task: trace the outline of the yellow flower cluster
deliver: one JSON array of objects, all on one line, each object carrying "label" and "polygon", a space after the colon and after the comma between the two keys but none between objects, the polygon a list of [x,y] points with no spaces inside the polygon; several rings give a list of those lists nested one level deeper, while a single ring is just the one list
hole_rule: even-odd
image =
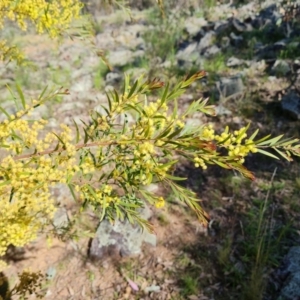
[{"label": "yellow flower cluster", "polygon": [[200,167],[201,166],[203,170],[207,169],[207,166],[202,158],[199,158],[197,155],[194,159],[195,164],[194,164],[196,168]]},{"label": "yellow flower cluster", "polygon": [[17,62],[17,63],[21,63],[24,59],[24,56],[17,47],[13,46],[9,46],[7,41],[5,40],[1,40],[0,43],[0,61],[11,61],[13,60]]},{"label": "yellow flower cluster", "polygon": [[[85,157],[80,164],[79,169],[81,170],[82,174],[87,174],[91,173],[95,171],[95,166],[93,161],[91,157]],[[77,165],[73,166],[76,167],[76,166]]]},{"label": "yellow flower cluster", "polygon": [[152,137],[156,129],[162,129],[166,126],[167,122],[170,122],[171,118],[167,116],[168,107],[165,103],[161,104],[161,100],[159,98],[156,102],[152,102],[149,104],[144,106],[143,109],[145,113],[146,114],[141,117],[141,119],[138,125],[137,123],[137,129],[141,130],[140,131],[140,132],[144,132],[145,130],[143,129],[147,128],[147,137]]},{"label": "yellow flower cluster", "polygon": [[105,184],[98,190],[94,190],[86,185],[82,186],[80,189],[80,197],[82,200],[86,200],[93,205],[99,205],[99,203],[102,207],[107,208],[110,204],[118,202],[120,198],[116,196],[112,196],[113,187],[111,185]]},{"label": "yellow flower cluster", "polygon": [[41,151],[49,146],[52,136],[52,142],[54,139],[54,135],[48,135],[44,141],[38,141],[38,134],[44,127],[47,123],[47,121],[43,120],[36,121],[31,124],[26,120],[18,119],[25,112],[21,111],[14,115],[10,115],[10,121],[6,120],[0,124],[0,138],[5,148],[13,153],[21,153],[26,149],[32,147],[34,144],[37,150],[37,151]]},{"label": "yellow flower cluster", "polygon": [[[103,116],[99,117],[97,120],[98,124],[97,129],[103,131],[104,131],[110,128],[110,127],[107,121],[107,118]],[[94,129],[92,125],[91,130],[95,129],[95,127]]]},{"label": "yellow flower cluster", "polygon": [[[139,106],[138,99],[136,96],[128,98],[126,92],[118,103],[116,100],[111,106],[112,108],[109,118],[113,119],[115,113],[123,112],[123,110],[132,110],[132,106],[134,105],[141,110],[140,117],[137,122],[131,125],[126,134],[117,135],[118,143],[125,154],[120,154],[118,149],[115,149],[115,169],[113,172],[113,178],[118,181],[122,181],[126,184],[129,182],[136,185],[146,185],[151,183],[154,176],[159,177],[160,181],[164,179],[170,167],[165,165],[155,158],[158,154],[159,149],[155,147],[162,147],[165,143],[164,138],[160,139],[156,139],[152,136],[160,134],[167,127],[170,134],[175,131],[176,127],[183,128],[185,124],[185,116],[168,115],[168,106],[159,99],[148,104]],[[111,140],[115,140],[114,136],[110,135]]]},{"label": "yellow flower cluster", "polygon": [[215,139],[215,131],[212,124],[208,124],[208,125],[203,127],[203,129],[201,133],[201,139],[208,141],[211,141]]},{"label": "yellow flower cluster", "polygon": [[148,175],[150,174],[159,176],[161,179],[165,177],[168,170],[169,170],[170,166],[166,166],[162,163],[157,162],[159,161],[154,161],[153,154],[155,157],[156,152],[155,148],[153,144],[149,142],[145,142],[145,143],[137,146],[133,153],[134,155],[133,164],[131,168],[134,172],[135,170],[136,177],[135,179],[139,181],[143,185],[149,184],[148,179]]},{"label": "yellow flower cluster", "polygon": [[1,194],[0,219],[0,256],[4,255],[7,248],[10,244],[17,246],[23,246],[27,243],[35,239],[39,230],[41,230],[44,223],[45,218],[48,219],[53,217],[54,209],[53,202],[50,197],[50,193],[36,189],[34,193],[32,190],[11,192],[8,191],[7,186],[5,188],[1,188],[0,192]]},{"label": "yellow flower cluster", "polygon": [[227,126],[225,130],[221,135],[215,135],[215,140],[217,141],[228,148],[228,156],[233,158],[237,158],[240,163],[244,163],[244,157],[246,157],[250,152],[255,153],[257,152],[257,149],[253,141],[248,139],[244,139],[247,137],[246,128],[247,127],[243,127],[238,130],[233,132],[233,134],[229,133],[229,130]]},{"label": "yellow flower cluster", "polygon": [[55,37],[59,35],[68,28],[72,20],[78,18],[83,4],[78,0],[58,0],[54,1],[40,0],[21,0],[17,1],[5,0],[0,0],[0,28],[3,27],[6,18],[16,22],[22,30],[26,30],[28,20],[34,23],[39,34],[40,33],[47,32],[51,37]]},{"label": "yellow flower cluster", "polygon": [[165,199],[163,197],[159,197],[155,200],[158,200],[155,202],[155,206],[158,208],[160,208],[164,207],[165,203]]},{"label": "yellow flower cluster", "polygon": [[[9,151],[11,155],[4,156],[0,162],[0,256],[4,255],[8,245],[22,246],[35,239],[37,234],[42,228],[53,216],[55,208],[50,192],[50,186],[59,183],[64,183],[67,179],[75,175],[79,168],[76,164],[76,150],[75,146],[71,144],[71,131],[67,126],[61,125],[61,132],[58,140],[54,134],[50,133],[42,137],[42,132],[47,122],[43,120],[31,122],[18,118],[26,114],[30,113],[31,108],[26,108],[28,111],[21,111],[16,114],[11,116],[0,124],[0,139],[2,146],[2,150]],[[52,153],[55,145],[59,144],[58,153]],[[43,155],[39,155],[40,151],[44,151]],[[32,150],[36,151],[37,155],[34,155]],[[27,151],[32,148],[31,152]]]},{"label": "yellow flower cluster", "polygon": [[161,163],[157,163],[155,168],[152,170],[158,175],[159,175],[161,180],[165,177],[170,168],[170,166],[163,166],[165,165]]},{"label": "yellow flower cluster", "polygon": [[128,97],[128,92],[125,92],[124,95],[121,96],[119,100],[121,102],[113,102],[111,106],[111,112],[114,113],[118,113],[116,114],[123,112],[125,104],[126,105],[131,105],[135,106],[138,101],[138,95],[135,95],[129,98]]}]

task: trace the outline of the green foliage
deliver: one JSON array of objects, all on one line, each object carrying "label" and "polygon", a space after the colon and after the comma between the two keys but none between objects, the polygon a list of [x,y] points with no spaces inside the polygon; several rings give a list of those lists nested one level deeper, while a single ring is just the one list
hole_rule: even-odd
[{"label": "green foliage", "polygon": [[[274,204],[271,200],[278,191],[283,191],[284,187],[282,183],[274,180],[275,171],[271,180],[272,181],[257,183],[262,197],[257,197],[253,198],[243,215],[239,217],[239,229],[235,231],[235,237],[230,233],[222,242],[218,252],[218,262],[221,272],[220,277],[224,276],[225,281],[232,300],[237,298],[245,300],[263,299],[263,296],[266,289],[268,277],[265,275],[278,266],[280,258],[284,253],[284,245],[289,238],[292,230],[289,221],[285,224],[278,224],[276,215],[280,209],[274,208]],[[237,198],[243,197],[237,190],[234,194]],[[243,185],[240,189],[243,190]]]},{"label": "green foliage", "polygon": [[[162,196],[148,191],[146,187],[152,183],[161,184],[172,191],[176,200],[182,202],[194,211],[202,223],[207,224],[209,217],[199,204],[199,199],[195,193],[177,183],[186,179],[173,175],[177,165],[183,158],[193,163],[195,167],[205,170],[208,166],[215,165],[241,173],[244,177],[253,180],[255,175],[244,167],[245,158],[251,153],[260,153],[276,159],[283,158],[291,162],[292,155],[300,156],[298,139],[285,139],[282,135],[275,137],[268,136],[257,138],[259,131],[249,134],[250,124],[232,132],[227,126],[222,132],[216,132],[211,123],[200,126],[188,125],[187,121],[195,112],[215,116],[214,106],[208,104],[208,99],[196,99],[184,111],[178,104],[179,97],[184,94],[187,88],[207,74],[202,71],[179,80],[174,87],[157,79],[146,80],[141,77],[133,83],[126,75],[123,92],[119,93],[115,90],[107,93],[107,105],[103,105],[101,111],[93,111],[89,117],[89,122],[75,123],[72,129],[63,123],[57,132],[48,129],[46,120],[29,120],[31,112],[38,107],[57,97],[68,94],[67,90],[49,90],[45,88],[36,99],[30,101],[22,90],[29,83],[25,81],[16,86],[16,92],[11,91],[17,113],[11,115],[5,107],[0,107],[1,114],[0,131],[0,193],[1,197],[0,216],[0,256],[4,255],[9,245],[24,246],[36,238],[37,234],[51,224],[56,207],[50,193],[52,185],[63,184],[69,187],[70,194],[83,210],[92,208],[98,216],[100,222],[105,218],[113,222],[117,220],[127,220],[131,223],[137,223],[148,230],[153,231],[152,224],[141,218],[139,212],[146,202],[159,208],[166,202]],[[173,49],[182,32],[178,28],[179,18],[174,21],[171,16],[166,17],[163,2],[158,0],[160,14],[164,17],[163,22],[156,25],[155,30],[144,35],[152,55],[160,57],[165,60],[173,56],[169,49]],[[254,247],[246,250],[246,259],[255,257],[255,265],[252,271],[251,279],[258,291],[254,297],[259,297],[264,283],[255,280],[262,277],[261,272],[269,257],[270,241],[267,236],[271,225],[265,222],[267,199],[260,208]],[[20,282],[6,296],[17,295],[24,297],[40,286],[41,274],[25,272],[20,277]],[[182,278],[187,290],[186,294],[197,293],[197,281],[189,275]],[[219,252],[219,262],[224,266],[230,254],[231,238]],[[7,55],[6,51],[15,51],[1,43],[2,59],[19,59],[17,53],[12,52]],[[99,68],[99,76],[95,78],[95,86],[101,88],[101,79],[105,72],[102,64]],[[225,64],[221,55],[215,61],[213,68],[223,69]],[[69,76],[68,72],[52,79],[61,83],[62,75]],[[69,30],[69,36],[76,36],[76,32]],[[4,268],[4,263],[0,260],[0,269]],[[52,35],[58,34],[58,30],[52,31]],[[104,55],[98,54],[105,60]],[[66,228],[71,232],[72,228]]]},{"label": "green foliage", "polygon": [[190,276],[188,273],[181,278],[183,289],[182,293],[184,296],[193,295],[197,295],[199,291],[198,284],[198,278],[194,277],[195,276]]},{"label": "green foliage", "polygon": [[102,61],[100,61],[94,73],[95,73],[93,80],[94,86],[97,89],[103,88],[105,76],[108,71],[108,68],[106,64]]},{"label": "green foliage", "polygon": [[[132,223],[136,222],[151,231],[151,224],[140,218],[138,210],[144,206],[144,201],[159,207],[164,205],[164,198],[147,191],[146,186],[152,183],[160,183],[170,187],[176,198],[194,210],[201,222],[206,223],[208,216],[200,206],[196,194],[175,182],[186,179],[172,175],[180,157],[192,161],[196,167],[206,168],[214,164],[224,168],[238,171],[247,178],[254,179],[254,175],[243,166],[244,158],[251,152],[257,152],[278,159],[276,155],[264,149],[271,148],[278,155],[290,161],[292,154],[299,155],[298,139],[283,139],[283,135],[273,138],[269,136],[256,140],[258,129],[247,139],[249,125],[231,133],[228,127],[218,135],[211,124],[200,126],[185,125],[186,119],[197,111],[214,116],[214,107],[207,104],[208,99],[195,101],[183,112],[178,107],[177,100],[194,81],[204,76],[205,72],[199,72],[182,80],[172,90],[168,84],[164,87],[158,99],[149,101],[147,95],[155,90],[162,89],[164,83],[156,79],[146,81],[141,78],[130,85],[130,79],[126,77],[123,94],[113,91],[107,94],[108,106],[102,106],[103,112],[96,111],[92,112],[89,123],[74,124],[74,131],[61,123],[61,133],[49,133],[39,139],[39,131],[44,129],[45,120],[37,120],[34,124],[22,119],[38,106],[67,91],[43,92],[38,99],[28,105],[20,88],[14,97],[21,108],[16,115],[9,115],[5,109],[0,108],[7,119],[0,124],[2,132],[1,147],[10,153],[1,163],[2,193],[7,197],[3,222],[12,215],[16,218],[21,218],[18,212],[10,211],[11,200],[19,207],[25,204],[22,199],[31,199],[31,192],[37,197],[36,202],[26,204],[30,211],[21,217],[32,219],[32,212],[47,214],[53,210],[48,194],[50,186],[59,183],[67,184],[76,202],[79,197],[82,209],[91,207],[97,212],[101,221],[106,217],[112,222],[117,219],[127,219]],[[19,234],[15,241],[9,239],[5,233],[7,244],[21,245],[34,238],[34,230],[23,227],[23,231],[31,230],[31,235],[24,240]],[[43,199],[44,209],[38,206],[39,199]],[[22,185],[17,178],[22,178]]]},{"label": "green foliage", "polygon": [[[19,282],[11,289],[6,288],[5,294],[0,294],[0,299],[3,300],[8,300],[12,299],[11,297],[19,296],[18,297],[18,299],[25,299],[23,300],[29,299],[28,296],[31,295],[35,295],[38,299],[42,299],[44,297],[44,293],[40,292],[42,285],[45,279],[41,272],[36,272],[22,271],[24,272],[18,274],[19,280]],[[3,285],[6,285],[6,278],[1,275],[0,273],[0,290]]]},{"label": "green foliage", "polygon": [[165,10],[166,14],[165,18],[160,18],[161,11],[157,9],[149,11],[148,18],[149,21],[153,27],[145,31],[143,35],[143,39],[145,40],[147,46],[146,51],[146,57],[149,62],[150,68],[149,72],[151,77],[151,73],[155,74],[158,70],[157,61],[159,62],[170,61],[171,65],[167,68],[170,68],[169,74],[167,70],[163,70],[164,73],[167,73],[172,77],[171,71],[173,67],[177,63],[174,63],[174,55],[176,47],[177,42],[182,38],[183,34],[183,20],[181,12],[173,12]]}]

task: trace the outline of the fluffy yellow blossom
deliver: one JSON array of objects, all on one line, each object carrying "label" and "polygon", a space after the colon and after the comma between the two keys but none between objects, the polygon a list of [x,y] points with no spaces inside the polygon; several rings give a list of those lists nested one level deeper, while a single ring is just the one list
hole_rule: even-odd
[{"label": "fluffy yellow blossom", "polygon": [[164,207],[165,203],[165,199],[162,197],[158,197],[156,203],[155,201],[155,205],[157,208],[161,208]]},{"label": "fluffy yellow blossom", "polygon": [[207,167],[203,159],[198,157],[197,155],[194,159],[195,167],[197,167],[197,168],[201,166],[203,170],[207,169]]},{"label": "fluffy yellow blossom", "polygon": [[4,27],[4,22],[8,19],[16,22],[22,30],[27,30],[27,20],[31,21],[36,27],[38,33],[48,32],[53,37],[58,35],[68,28],[72,20],[79,17],[79,14],[83,4],[77,0],[58,0],[54,1],[38,0],[23,0],[17,1],[5,0],[1,0],[0,5],[0,27]]}]

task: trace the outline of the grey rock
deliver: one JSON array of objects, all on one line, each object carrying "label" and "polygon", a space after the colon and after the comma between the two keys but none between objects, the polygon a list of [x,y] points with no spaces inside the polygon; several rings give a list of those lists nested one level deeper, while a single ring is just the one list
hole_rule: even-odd
[{"label": "grey rock", "polygon": [[233,46],[238,47],[241,45],[242,45],[242,44],[244,40],[242,36],[239,36],[237,35],[233,32],[231,32],[230,35],[231,42]]},{"label": "grey rock", "polygon": [[141,37],[142,33],[148,28],[144,25],[140,24],[131,24],[133,25],[128,25],[126,26],[126,30],[120,31],[120,33],[116,35],[115,40],[116,44],[122,45],[124,47],[134,50],[139,48],[140,49],[145,47],[145,43],[143,39]]},{"label": "grey rock", "polygon": [[211,45],[213,46],[209,47],[204,51],[203,55],[206,59],[207,58],[211,57],[221,52],[221,49],[215,45]]},{"label": "grey rock", "polygon": [[256,43],[255,43],[253,47],[255,51],[258,51],[264,48],[265,47],[263,43],[262,42],[258,42]]},{"label": "grey rock", "polygon": [[264,72],[265,68],[266,70],[267,65],[265,61],[266,60],[262,60],[258,61],[251,61],[246,63],[249,64],[250,67],[249,68],[247,71],[251,73]]},{"label": "grey rock", "polygon": [[160,292],[161,289],[160,286],[153,285],[148,287],[147,287],[144,289],[145,293],[156,292]]},{"label": "grey rock", "polygon": [[212,21],[208,21],[207,24],[202,27],[202,28],[205,32],[214,31],[215,23]]},{"label": "grey rock", "polygon": [[81,109],[85,109],[85,104],[79,101],[75,102],[66,102],[61,104],[58,109],[58,113],[61,113],[76,110]]},{"label": "grey rock", "polygon": [[216,113],[218,116],[225,115],[229,116],[232,115],[232,112],[226,108],[221,104],[219,106],[218,104],[215,108]]},{"label": "grey rock", "polygon": [[282,109],[289,115],[294,119],[300,119],[300,97],[298,93],[295,92],[297,91],[291,90],[282,98],[281,105]]},{"label": "grey rock", "polygon": [[91,75],[89,74],[87,74],[77,79],[70,89],[70,91],[77,92],[86,92],[90,90],[93,86],[93,80]]},{"label": "grey rock", "polygon": [[248,24],[244,24],[246,23],[240,21],[240,20],[234,18],[232,21],[232,24],[237,31],[240,32],[249,31],[249,29],[247,25]]},{"label": "grey rock", "polygon": [[116,66],[122,67],[129,64],[134,62],[134,55],[133,51],[127,49],[124,49],[120,50],[112,51],[108,56],[108,60],[111,65]]},{"label": "grey rock", "polygon": [[246,64],[244,60],[236,58],[237,57],[231,57],[227,60],[226,65],[227,67],[231,67],[232,68],[241,66],[245,64]]},{"label": "grey rock", "polygon": [[57,233],[59,234],[63,234],[67,228],[69,224],[69,218],[67,212],[68,211],[64,208],[59,208],[55,213],[53,220],[53,224]]},{"label": "grey rock", "polygon": [[[177,60],[177,65],[178,63],[179,68],[185,70],[185,69],[189,69],[193,67],[198,66],[199,68],[203,67],[204,62],[205,60],[203,56],[201,56],[201,54],[196,45],[196,43],[192,43],[184,49],[179,51],[176,56]],[[164,67],[164,64],[161,64],[161,67]]]},{"label": "grey rock", "polygon": [[263,18],[264,19],[268,19],[276,23],[277,19],[280,18],[281,15],[280,14],[277,10],[277,7],[275,3],[274,5],[274,1],[264,1],[262,4],[262,8],[264,8],[260,11],[259,16]]},{"label": "grey rock", "polygon": [[300,246],[296,246],[291,248],[285,258],[282,266],[280,272],[280,276],[284,281],[278,300],[291,300],[300,299]]},{"label": "grey rock", "polygon": [[291,70],[291,68],[288,62],[284,60],[276,60],[271,70],[271,73],[277,76],[286,76]]},{"label": "grey rock", "polygon": [[286,271],[292,273],[299,272],[300,270],[300,248],[299,246],[295,246],[290,249],[285,259],[288,263],[287,266]]},{"label": "grey rock", "polygon": [[57,273],[57,271],[55,267],[51,266],[47,269],[46,273],[47,279],[48,280],[53,280]]},{"label": "grey rock", "polygon": [[269,45],[262,48],[261,48],[256,52],[255,59],[259,60],[266,59],[276,59],[278,51],[274,46],[275,45]]},{"label": "grey rock", "polygon": [[230,45],[230,38],[226,36],[224,37],[222,37],[220,44],[221,48],[224,50],[226,50]]},{"label": "grey rock", "polygon": [[221,78],[217,83],[216,81],[216,86],[217,90],[219,93],[218,97],[226,98],[240,93],[244,91],[245,87],[242,80],[241,76],[237,75],[229,78]]},{"label": "grey rock", "polygon": [[[126,74],[129,74],[132,81],[138,80],[137,79],[141,76],[146,74],[150,71],[145,68],[131,68],[130,70],[126,71]],[[166,64],[168,63],[166,62],[165,62]],[[167,66],[166,67],[167,69]]]},{"label": "grey rock", "polygon": [[[297,59],[293,61],[293,70],[296,70],[297,72],[297,74],[299,74],[300,70],[300,60],[298,59]],[[297,81],[299,81],[300,84],[300,79],[298,75]]]},{"label": "grey rock", "polygon": [[190,36],[192,36],[196,35],[199,31],[200,28],[206,25],[207,25],[207,21],[203,18],[201,18],[191,17],[186,20],[184,27],[187,32]]},{"label": "grey rock", "polygon": [[278,300],[299,300],[300,298],[300,271],[298,271],[289,276],[289,278],[283,289],[281,291],[280,298],[279,296]]},{"label": "grey rock", "polygon": [[273,44],[274,50],[279,51],[285,49],[283,48],[287,48],[286,47],[290,41],[290,39],[284,39],[279,41],[278,41]]},{"label": "grey rock", "polygon": [[106,93],[113,92],[115,90],[114,86],[110,85],[106,85],[105,87],[105,91]]},{"label": "grey rock", "polygon": [[[90,245],[89,254],[91,258],[95,259],[99,259],[103,258],[107,256],[127,256],[139,254],[141,253],[141,249],[143,242],[156,246],[156,235],[150,233],[146,230],[143,231],[138,225],[133,225],[126,221],[122,222],[120,221],[116,221],[113,226],[108,220],[104,220],[99,226],[96,233],[95,238],[91,241]],[[141,213],[143,219],[148,219],[151,217],[151,210],[145,206]]]},{"label": "grey rock", "polygon": [[155,193],[154,194],[158,192],[160,187],[159,186],[158,184],[153,184],[153,183],[149,185],[146,187],[146,190],[151,193]]},{"label": "grey rock", "polygon": [[214,31],[215,31],[217,35],[224,35],[232,31],[232,23],[227,21],[217,21],[215,24]]},{"label": "grey rock", "polygon": [[210,31],[205,34],[205,35],[200,41],[198,45],[198,49],[200,52],[213,45],[216,39],[216,33],[214,31]]},{"label": "grey rock", "polygon": [[106,79],[106,84],[109,85],[114,85],[120,83],[121,79],[122,79],[122,75],[118,73],[114,72],[109,72],[106,76],[105,81]]},{"label": "grey rock", "polygon": [[200,55],[200,54],[197,47],[197,43],[196,42],[189,44],[187,47],[177,52],[176,57],[178,59],[190,61],[194,61],[201,56]]}]

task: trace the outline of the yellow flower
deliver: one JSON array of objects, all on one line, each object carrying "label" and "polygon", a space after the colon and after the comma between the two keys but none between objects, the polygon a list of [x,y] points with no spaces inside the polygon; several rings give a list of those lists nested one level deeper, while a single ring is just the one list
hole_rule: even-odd
[{"label": "yellow flower", "polygon": [[155,205],[157,208],[161,208],[164,207],[165,203],[165,201],[163,197],[159,197],[158,199],[157,197],[157,203],[156,201]]}]

